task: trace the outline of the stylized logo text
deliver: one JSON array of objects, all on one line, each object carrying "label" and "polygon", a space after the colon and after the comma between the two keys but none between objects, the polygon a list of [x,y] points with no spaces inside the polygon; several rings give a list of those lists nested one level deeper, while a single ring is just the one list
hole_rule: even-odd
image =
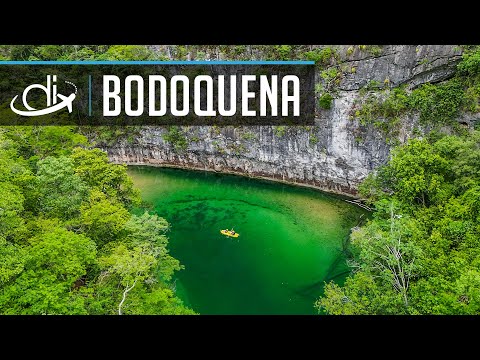
[{"label": "stylized logo text", "polygon": [[[57,87],[56,83],[57,79],[57,75],[47,75],[47,85],[45,86],[38,84],[29,85],[23,92],[22,96],[23,104],[27,110],[19,110],[14,107],[14,103],[19,95],[17,95],[13,98],[10,104],[10,108],[16,113],[23,116],[39,116],[53,113],[65,107],[66,107],[71,114],[72,110],[72,103],[76,96],[77,88],[72,82],[66,81],[64,82],[74,87],[74,92],[67,96],[57,93]],[[28,104],[27,97],[30,90],[35,88],[40,89],[46,93],[47,102],[46,103],[46,108],[38,110]],[[57,102],[59,97],[63,101]]]}]

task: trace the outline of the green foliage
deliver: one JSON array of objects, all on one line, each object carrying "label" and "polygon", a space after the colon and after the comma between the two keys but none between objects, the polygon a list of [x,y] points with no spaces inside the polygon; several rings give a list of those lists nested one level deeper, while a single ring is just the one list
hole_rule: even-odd
[{"label": "green foliage", "polygon": [[471,76],[477,76],[480,72],[480,49],[476,49],[478,50],[472,52],[467,50],[462,56],[462,61],[458,65],[458,70],[462,73]]},{"label": "green foliage", "polygon": [[83,304],[82,298],[76,296],[70,289],[70,284],[60,281],[46,270],[37,269],[24,270],[20,276],[11,284],[4,286],[3,292],[0,296],[0,311],[3,314],[16,315],[61,315],[86,314]]},{"label": "green foliage", "polygon": [[178,126],[170,126],[167,131],[167,133],[163,134],[162,137],[164,140],[172,145],[176,151],[184,151],[186,150],[188,146],[188,142],[186,137],[182,132]]},{"label": "green foliage", "polygon": [[34,162],[49,156],[54,156],[69,155],[76,146],[84,146],[88,143],[86,137],[80,134],[76,133],[74,127],[64,126],[14,126],[4,130],[5,137],[13,141],[16,145],[20,156]]},{"label": "green foliage", "polygon": [[320,77],[324,80],[328,88],[328,84],[334,84],[338,85],[340,81],[341,73],[337,67],[329,67],[328,69],[324,70],[320,73]]},{"label": "green foliage", "polygon": [[330,109],[334,98],[334,95],[337,91],[337,87],[340,83],[343,74],[337,66],[332,66],[320,72],[320,76],[323,81],[315,85],[315,91],[318,97],[319,105],[322,109]]},{"label": "green foliage", "polygon": [[380,56],[382,54],[383,50],[381,46],[375,45],[366,45],[366,46],[365,50],[371,54],[372,55],[376,57]]},{"label": "green foliage", "polygon": [[87,187],[81,179],[81,178],[75,174],[72,158],[62,156],[60,157],[48,157],[38,162],[38,167],[36,181],[39,193],[39,203],[38,208],[41,215],[48,217],[53,217],[69,219],[78,214],[82,200],[84,199],[87,193]]},{"label": "green foliage", "polygon": [[95,241],[98,246],[103,246],[106,242],[116,240],[130,217],[128,211],[119,203],[114,200],[107,199],[106,195],[98,190],[96,189],[91,191],[88,201],[81,206],[80,213],[80,222],[86,234]]},{"label": "green foliage", "polygon": [[364,227],[354,230],[351,235],[354,257],[351,263],[355,271],[342,286],[328,284],[325,289],[325,296],[316,302],[317,308],[330,314],[480,314],[480,276],[479,270],[480,260],[480,132],[474,132],[460,136],[435,134],[425,139],[412,139],[405,145],[395,149],[389,162],[367,178],[359,189],[375,208],[373,219]]},{"label": "green foliage", "polygon": [[244,144],[240,144],[232,143],[230,144],[228,144],[227,147],[231,152],[233,154],[240,156],[240,155],[248,153],[250,151]]},{"label": "green foliage", "polygon": [[72,158],[76,175],[86,184],[93,189],[97,189],[105,194],[110,198],[118,201],[128,207],[139,204],[140,200],[139,191],[133,187],[133,182],[126,172],[127,168],[126,165],[111,164],[108,159],[107,154],[103,151],[99,149],[88,150],[88,149],[77,148],[73,150]]},{"label": "green foliage", "polygon": [[322,80],[322,82],[316,84],[315,91],[318,97],[319,105],[322,109],[330,109],[334,98],[333,94],[337,93],[336,86],[340,84],[341,78],[343,74],[338,68],[339,67],[332,66],[320,72],[320,76]]},{"label": "green foliage", "polygon": [[43,233],[35,236],[30,240],[31,246],[29,253],[28,260],[26,264],[26,268],[45,269],[58,278],[70,284],[80,277],[86,274],[87,266],[94,263],[96,256],[96,247],[93,241],[82,234],[77,234],[60,227],[55,227]]},{"label": "green foliage", "polygon": [[320,49],[317,48],[313,50],[304,53],[305,60],[315,61],[315,64],[320,67],[324,67],[329,65],[333,63],[338,58],[338,54],[335,49],[328,47]]},{"label": "green foliage", "polygon": [[14,237],[23,226],[25,221],[21,218],[21,214],[24,209],[24,201],[25,199],[20,189],[16,186],[8,182],[0,182],[0,239]]},{"label": "green foliage", "polygon": [[[479,73],[480,55],[480,50],[474,47],[463,54],[463,59],[458,65],[458,71],[455,77],[447,81],[437,84],[425,83],[407,94],[404,86],[384,91],[378,95],[372,94],[367,92],[380,88],[380,84],[371,82],[361,89],[360,94],[364,97],[355,115],[363,125],[372,124],[383,131],[388,135],[393,135],[399,123],[399,117],[407,112],[411,113],[415,112],[419,114],[420,123],[424,125],[432,125],[436,127],[447,125],[455,126],[455,122],[461,111],[480,112],[480,77]],[[384,86],[391,83],[386,79]]]},{"label": "green foliage", "polygon": [[[219,141],[215,140],[211,142],[215,151],[220,153],[221,154],[226,154],[226,149],[222,147],[222,146]],[[232,151],[235,151],[235,149],[232,149]]]},{"label": "green foliage", "polygon": [[377,96],[371,95],[365,99],[360,108],[355,114],[362,125],[373,124],[376,128],[381,129],[386,135],[394,135],[392,134],[400,120],[400,118],[406,111],[408,107],[408,97],[404,87],[397,87],[388,92],[383,101],[379,101]]},{"label": "green foliage", "polygon": [[279,137],[279,138],[284,136],[286,134],[287,128],[286,126],[274,126],[273,131],[275,135],[275,136]]},{"label": "green foliage", "polygon": [[0,259],[0,314],[118,314],[123,307],[125,314],[194,314],[176,296],[171,284],[174,272],[182,268],[178,261],[167,253],[168,238],[164,235],[169,225],[164,219],[148,214],[137,216],[129,214],[127,208],[140,202],[139,194],[126,172],[126,167],[110,163],[105,152],[98,149],[91,150],[77,147],[87,145],[84,137],[65,127],[14,127],[0,128]]},{"label": "green foliage", "polygon": [[0,286],[7,283],[23,271],[25,262],[25,252],[21,246],[7,242],[4,238],[0,237],[0,256],[2,260],[0,264]]},{"label": "green foliage", "polygon": [[317,300],[314,306],[321,312],[325,312],[331,315],[362,315],[391,313],[398,314],[397,306],[402,300],[389,288],[387,292],[377,284],[372,276],[362,272],[357,272],[354,277],[347,278],[343,287],[331,282],[325,286],[324,297]]},{"label": "green foliage", "polygon": [[398,87],[391,90],[386,90],[379,95],[371,94],[362,100],[361,107],[356,111],[355,115],[360,121],[362,125],[372,124],[381,130],[387,135],[392,136],[397,127],[402,116],[409,111],[418,111],[421,124],[432,124],[439,125],[452,123],[458,115],[460,110],[466,102],[466,97],[464,89],[460,81],[454,79],[446,83],[437,85],[425,84],[408,94],[404,87]]},{"label": "green foliage", "polygon": [[174,272],[182,268],[177,260],[170,256],[166,247],[168,242],[164,233],[168,228],[168,223],[163,219],[145,212],[141,217],[133,216],[125,226],[126,238],[123,243],[113,243],[99,259],[101,274],[95,286],[98,292],[110,293],[110,298],[90,305],[96,311],[105,311],[113,313],[138,314],[161,314],[165,313],[184,314],[194,314],[191,310],[185,308],[175,295],[172,290],[165,286],[164,281],[170,280]]},{"label": "green foliage", "polygon": [[427,84],[423,85],[412,92],[409,98],[409,104],[410,108],[419,111],[420,115],[420,121],[424,123],[439,123],[441,124],[450,123],[458,116],[459,111],[465,100],[463,85],[458,81],[453,80],[446,83],[437,85]]},{"label": "green foliage", "polygon": [[9,60],[143,60],[166,59],[166,57],[156,53],[146,46],[142,45],[49,45],[42,45],[38,46],[28,45],[4,45],[0,47],[0,55]]},{"label": "green foliage", "polygon": [[[38,46],[30,45],[0,45],[0,59],[13,60],[135,60],[180,60],[214,58],[220,55],[221,58],[245,60],[257,57],[261,55],[270,60],[277,60],[304,59],[307,47],[302,45],[208,45],[167,45],[154,50],[144,45],[42,45]],[[326,50],[325,55],[329,52],[334,50]],[[315,53],[322,50],[314,50]]]},{"label": "green foliage", "polygon": [[175,45],[172,50],[174,57],[175,58],[179,60],[186,60],[186,59],[188,52],[187,47],[182,45]]},{"label": "green foliage", "polygon": [[[129,300],[134,304],[135,314],[150,315],[154,314],[161,315],[197,315],[194,311],[185,307],[181,301],[175,296],[175,292],[171,289],[165,288],[157,288],[149,292],[145,291],[142,288],[137,291],[137,295],[136,299]],[[132,313],[131,309],[128,313]]]},{"label": "green foliage", "polygon": [[140,134],[140,126],[93,126],[91,127],[81,127],[79,130],[91,141],[92,145],[99,146],[112,146],[122,141],[126,141],[127,143],[132,144],[137,136]]},{"label": "green foliage", "polygon": [[206,53],[202,51],[197,51],[196,56],[195,54],[195,59],[198,60],[205,60],[206,58]]},{"label": "green foliage", "polygon": [[125,245],[121,244],[113,248],[109,254],[98,259],[100,269],[104,270],[109,275],[107,276],[117,277],[120,284],[127,287],[135,283],[135,282],[145,280],[151,272],[156,260],[154,255],[146,250],[143,245],[137,246],[130,250]]},{"label": "green foliage", "polygon": [[88,266],[95,261],[96,253],[95,244],[89,239],[83,235],[74,233],[62,228],[54,228],[42,234],[38,234],[32,238],[30,247],[25,251],[24,256],[19,258],[23,272],[19,272],[17,266],[16,277],[3,287],[3,291],[0,297],[0,313],[9,314],[85,314],[81,299],[76,299],[70,289],[73,282],[85,274]]},{"label": "green foliage", "polygon": [[275,51],[278,55],[279,60],[288,60],[292,59],[292,46],[288,45],[275,45],[274,47]]},{"label": "green foliage", "polygon": [[35,58],[38,59],[43,60],[56,59],[61,58],[64,52],[63,46],[59,45],[44,45],[36,48],[33,53]]},{"label": "green foliage", "polygon": [[420,61],[419,64],[420,65],[425,65],[429,63],[429,59],[426,57]]},{"label": "green foliage", "polygon": [[333,96],[328,93],[323,93],[319,98],[319,106],[324,109],[329,109],[331,108],[333,99],[334,99]]},{"label": "green foliage", "polygon": [[151,60],[155,59],[155,55],[153,51],[144,46],[138,45],[114,45],[109,47],[107,51],[97,56],[97,60]]},{"label": "green foliage", "polygon": [[248,132],[245,132],[241,135],[242,139],[247,141],[256,140],[257,138],[255,134],[251,132],[247,131]]},{"label": "green foliage", "polygon": [[224,56],[221,58],[234,59],[241,59],[246,58],[247,48],[247,46],[243,45],[221,45],[220,44],[219,49]]},{"label": "green foliage", "polygon": [[[78,49],[76,49],[69,54],[67,56],[67,60],[81,60],[88,61],[95,60],[98,56],[96,52],[92,49],[87,47],[82,47]],[[48,57],[49,60],[53,57]]]},{"label": "green foliage", "polygon": [[29,58],[33,53],[35,49],[35,45],[2,45],[1,48],[4,57],[8,58],[10,60],[28,60]]},{"label": "green foliage", "polygon": [[178,260],[170,256],[167,249],[168,239],[164,234],[169,228],[168,222],[163,218],[145,212],[142,216],[132,216],[128,223],[126,224],[125,229],[128,234],[126,238],[129,243],[133,246],[147,246],[150,252],[155,254],[157,260],[155,269],[155,273],[162,279],[166,281],[171,280],[174,272],[183,269]]}]

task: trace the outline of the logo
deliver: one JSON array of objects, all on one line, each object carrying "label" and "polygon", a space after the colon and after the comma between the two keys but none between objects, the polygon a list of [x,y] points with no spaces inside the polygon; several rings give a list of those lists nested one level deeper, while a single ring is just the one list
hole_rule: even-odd
[{"label": "logo", "polygon": [[[14,107],[14,103],[18,96],[17,94],[12,100],[9,107],[16,113],[23,116],[39,116],[53,113],[66,107],[71,114],[72,110],[72,103],[76,96],[77,88],[72,82],[66,81],[64,82],[74,87],[74,92],[67,96],[57,93],[57,87],[56,83],[57,79],[57,75],[47,75],[47,86],[36,84],[29,85],[23,92],[22,96],[23,104],[27,111],[19,110]],[[30,90],[35,88],[40,89],[46,93],[47,103],[46,108],[38,110],[28,105],[27,96]],[[58,98],[62,101],[58,104]],[[52,87],[53,91],[50,91]]]}]

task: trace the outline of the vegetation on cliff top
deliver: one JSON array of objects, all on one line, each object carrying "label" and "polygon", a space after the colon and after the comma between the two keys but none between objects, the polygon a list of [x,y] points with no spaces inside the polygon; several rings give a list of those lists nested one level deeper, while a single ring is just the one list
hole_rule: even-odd
[{"label": "vegetation on cliff top", "polygon": [[473,47],[465,50],[462,61],[457,66],[458,70],[453,78],[437,84],[426,83],[410,91],[405,85],[393,88],[387,86],[379,90],[380,84],[376,86],[369,84],[363,89],[364,98],[358,101],[351,114],[351,119],[358,119],[361,125],[367,125],[371,124],[382,131],[388,138],[393,139],[398,135],[400,118],[408,113],[417,113],[419,118],[419,125],[432,127],[447,126],[458,130],[458,124],[456,120],[461,113],[480,113],[480,77],[479,73],[480,55],[480,48]]}]

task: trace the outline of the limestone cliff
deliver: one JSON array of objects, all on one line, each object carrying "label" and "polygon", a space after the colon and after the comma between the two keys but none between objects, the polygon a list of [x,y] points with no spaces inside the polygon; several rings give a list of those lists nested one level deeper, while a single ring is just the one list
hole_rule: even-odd
[{"label": "limestone cliff", "polygon": [[[182,128],[181,133],[186,139],[186,149],[177,148],[163,137],[169,129],[158,127],[144,127],[134,139],[120,141],[110,146],[103,146],[113,162],[133,164],[168,165],[237,173],[311,185],[324,190],[347,194],[355,194],[358,185],[367,174],[388,159],[390,144],[384,134],[370,125],[364,126],[350,116],[357,100],[361,95],[361,89],[374,83],[391,87],[404,84],[410,89],[427,82],[440,82],[452,76],[461,57],[461,47],[444,45],[436,46],[395,45],[378,47],[373,51],[357,46],[334,46],[338,59],[336,66],[342,71],[335,84],[334,99],[329,110],[318,108],[315,127],[274,127],[270,126],[232,127],[213,127],[203,126]],[[417,122],[417,118],[414,114],[402,119],[396,142],[403,142],[410,136]],[[253,53],[252,58],[262,59],[261,53]],[[222,58],[218,51],[210,57]],[[326,81],[318,75],[319,84]],[[159,51],[165,51],[165,47],[158,46]]]}]

